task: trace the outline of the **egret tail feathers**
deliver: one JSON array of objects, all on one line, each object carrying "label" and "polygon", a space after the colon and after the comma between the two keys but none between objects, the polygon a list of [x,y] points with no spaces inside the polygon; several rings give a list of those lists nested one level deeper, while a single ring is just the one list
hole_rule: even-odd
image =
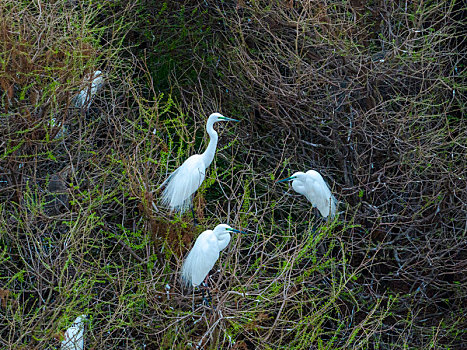
[{"label": "egret tail feathers", "polygon": [[168,176],[166,180],[164,180],[164,182],[155,190],[158,191],[168,183],[176,174],[179,170],[181,168],[178,168]]},{"label": "egret tail feathers", "polygon": [[176,211],[182,213],[190,208],[192,201],[192,197],[203,181],[205,176],[205,169],[202,164],[197,162],[197,157],[192,156],[165,181],[166,183],[165,188],[162,194],[162,204]]},{"label": "egret tail feathers", "polygon": [[337,213],[337,202],[336,198],[332,195],[331,194],[330,209],[329,215],[331,219],[334,218]]}]

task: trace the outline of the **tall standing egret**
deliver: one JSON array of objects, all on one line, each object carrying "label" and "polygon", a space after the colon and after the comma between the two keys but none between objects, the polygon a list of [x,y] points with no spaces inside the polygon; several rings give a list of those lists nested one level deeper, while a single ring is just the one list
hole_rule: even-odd
[{"label": "tall standing egret", "polygon": [[67,330],[64,335],[64,339],[61,343],[61,350],[84,350],[84,320],[86,319],[86,315],[81,315],[76,318],[72,325]]},{"label": "tall standing egret", "polygon": [[214,230],[207,230],[200,234],[191,250],[184,261],[181,272],[182,280],[185,284],[194,288],[204,283],[207,288],[207,278],[210,271],[218,259],[220,251],[226,248],[229,243],[231,238],[230,233],[245,233],[243,232],[232,228],[226,224],[220,224],[216,226]]},{"label": "tall standing egret", "polygon": [[337,208],[337,202],[323,178],[316,170],[310,170],[305,173],[301,172],[295,172],[292,176],[276,182],[292,181],[292,188],[298,193],[303,195],[311,202],[312,206],[317,208],[322,216],[326,218],[329,216],[332,218],[335,216]]},{"label": "tall standing egret", "polygon": [[191,201],[194,194],[205,179],[206,170],[213,160],[216,150],[218,139],[218,135],[213,126],[215,122],[222,121],[234,121],[238,122],[238,120],[225,117],[219,113],[214,113],[209,116],[206,127],[207,132],[211,138],[208,146],[204,153],[191,156],[162,183],[161,187],[166,185],[162,195],[162,204],[176,211],[182,213],[191,207]]}]

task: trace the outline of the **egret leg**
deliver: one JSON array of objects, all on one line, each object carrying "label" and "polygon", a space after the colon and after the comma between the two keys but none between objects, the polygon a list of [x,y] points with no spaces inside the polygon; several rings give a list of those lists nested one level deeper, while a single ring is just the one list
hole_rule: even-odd
[{"label": "egret leg", "polygon": [[321,219],[321,215],[317,207],[312,207],[312,211],[315,217],[319,219],[320,217]]},{"label": "egret leg", "polygon": [[[311,233],[315,239],[318,234],[319,224],[323,222],[325,220],[321,217],[317,216],[317,220],[316,218],[317,223],[316,224],[312,224],[311,229]],[[324,246],[323,247],[324,242],[318,242],[317,245],[317,247],[322,256],[324,256],[326,252]]]},{"label": "egret leg", "polygon": [[212,298],[209,287],[207,287],[208,303],[212,305]]},{"label": "egret leg", "polygon": [[192,205],[191,208],[191,209],[193,217],[193,225],[196,227],[198,224],[195,213]]},{"label": "egret leg", "polygon": [[[202,284],[203,289],[202,290],[203,304],[207,305],[208,307],[212,302],[212,297],[209,288],[208,282],[208,278],[207,276],[205,280]],[[207,297],[206,299],[205,292],[207,292]]]},{"label": "egret leg", "polygon": [[194,299],[195,292],[195,288],[193,285],[192,290],[192,308],[194,314],[195,311],[195,297]]}]

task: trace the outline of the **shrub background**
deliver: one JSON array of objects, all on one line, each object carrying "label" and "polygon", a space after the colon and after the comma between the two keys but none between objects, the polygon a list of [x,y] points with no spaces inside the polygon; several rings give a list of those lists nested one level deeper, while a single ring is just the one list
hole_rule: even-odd
[{"label": "shrub background", "polygon": [[[121,1],[88,3],[60,0],[35,3],[7,0],[0,4],[1,109],[0,176],[0,345],[7,349],[58,348],[61,334],[78,314],[90,315],[85,334],[85,348],[203,348],[420,349],[461,349],[466,343],[466,229],[467,211],[465,89],[465,8],[459,1],[194,1]],[[215,161],[194,201],[200,225],[193,229],[191,216],[177,217],[157,205],[159,183],[188,157],[206,147],[205,119],[213,110],[243,121],[237,125],[224,124],[217,126],[221,136]],[[179,273],[183,257],[200,232],[222,221],[256,234],[235,237],[218,262],[212,275],[214,311],[199,307],[192,313],[192,294],[181,289]],[[316,218],[304,199],[273,181],[312,167],[322,173],[341,202],[339,219],[329,224]],[[98,69],[105,72],[106,82],[87,112],[74,107],[73,98],[82,87],[85,75]]]}]

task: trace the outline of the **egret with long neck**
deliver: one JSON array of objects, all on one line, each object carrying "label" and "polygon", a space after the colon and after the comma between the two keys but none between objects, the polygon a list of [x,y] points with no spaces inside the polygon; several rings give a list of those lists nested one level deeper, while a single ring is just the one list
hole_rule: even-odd
[{"label": "egret with long neck", "polygon": [[222,121],[239,121],[237,120],[225,117],[219,113],[214,113],[209,116],[206,127],[207,132],[210,137],[210,141],[207,148],[204,153],[191,156],[177,169],[168,177],[160,187],[165,186],[161,200],[163,205],[171,209],[182,213],[191,207],[192,197],[205,179],[206,170],[213,161],[216,150],[218,139],[218,135],[213,127],[215,122]]}]

